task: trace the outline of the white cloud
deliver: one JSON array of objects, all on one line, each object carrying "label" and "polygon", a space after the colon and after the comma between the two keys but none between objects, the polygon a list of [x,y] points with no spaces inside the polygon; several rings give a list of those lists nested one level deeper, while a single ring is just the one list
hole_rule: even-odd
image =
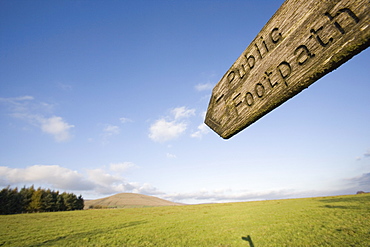
[{"label": "white cloud", "polygon": [[[150,191],[148,188],[151,188],[151,191],[154,192],[158,193],[157,189],[152,186],[148,184],[141,184],[133,182],[126,182],[125,178],[120,175],[115,175],[111,174],[103,169],[93,169],[87,170],[88,176],[88,180],[94,183],[95,187],[93,190],[95,193],[104,195],[111,194],[127,192],[149,194],[146,192]],[[118,169],[118,166],[112,166]],[[123,162],[128,164],[129,162]]]},{"label": "white cloud", "polygon": [[359,190],[370,191],[370,172],[357,177],[346,179],[347,187],[338,190],[316,191],[300,191],[293,189],[277,189],[260,191],[224,189],[212,190],[203,189],[192,192],[182,192],[166,194],[160,191],[155,187],[150,184],[146,183],[129,182],[120,174],[109,172],[123,171],[135,165],[130,162],[123,162],[109,165],[109,171],[104,168],[90,169],[83,173],[56,165],[35,165],[24,168],[11,168],[4,166],[0,166],[0,186],[18,186],[18,187],[34,185],[38,187],[40,186],[56,190],[73,191],[82,194],[93,194],[99,197],[111,194],[126,192],[130,192],[151,195],[158,195],[162,198],[175,202],[196,203],[229,202],[259,200],[322,196],[339,195],[354,193]]},{"label": "white cloud", "polygon": [[199,91],[207,91],[212,89],[213,88],[213,84],[209,83],[206,83],[202,84],[197,84],[195,87],[196,90]]},{"label": "white cloud", "polygon": [[165,118],[162,118],[153,123],[150,127],[149,132],[149,138],[157,142],[165,142],[176,138],[186,131],[187,125],[186,119],[190,118],[191,116],[195,115],[195,109],[189,109],[184,106],[175,108],[170,111],[171,115]]},{"label": "white cloud", "polygon": [[[56,165],[36,165],[24,168],[11,168],[3,166],[0,166],[0,186],[28,186],[35,185],[35,187],[45,187],[56,190],[78,191],[79,193],[86,194],[92,194],[101,196],[111,194],[126,192],[131,192],[147,194],[161,194],[156,188],[147,183],[141,184],[133,182],[126,182],[124,177],[120,175],[110,173],[102,168],[86,170],[84,174],[78,172],[67,168]],[[134,163],[124,162],[120,164],[111,164],[111,168],[114,170],[123,168],[123,166],[131,167]]]},{"label": "white cloud", "polygon": [[122,124],[130,122],[132,122],[134,121],[128,118],[122,117],[119,119]]},{"label": "white cloud", "polygon": [[121,177],[112,175],[106,172],[102,169],[89,169],[87,171],[89,179],[90,180],[99,185],[104,187],[113,183],[119,182],[123,179]]},{"label": "white cloud", "polygon": [[298,193],[292,190],[276,190],[256,192],[254,191],[234,191],[229,189],[223,190],[213,190],[209,191],[204,189],[195,192],[185,193],[180,193],[168,194],[161,197],[171,201],[180,202],[203,203],[211,203],[215,202],[219,203],[224,202],[250,201],[253,200],[276,199],[293,197]]},{"label": "white cloud", "polygon": [[[138,183],[132,182],[126,182],[124,177],[120,175],[113,175],[103,169],[93,169],[87,170],[88,176],[88,180],[93,182],[95,185],[94,192],[98,194],[104,194],[102,195],[120,193],[125,192],[144,193],[143,187],[144,185]],[[151,188],[156,191],[155,187],[149,186]],[[113,166],[114,168],[118,168],[118,166]],[[131,162],[126,162],[129,163]]]},{"label": "white cloud", "polygon": [[66,122],[62,117],[56,116],[47,117],[46,115],[48,115],[53,112],[53,105],[44,102],[34,101],[34,97],[30,96],[19,96],[21,97],[7,98],[0,98],[0,102],[4,102],[8,104],[11,112],[10,116],[23,120],[29,124],[33,125],[40,129],[41,131],[50,135],[54,137],[57,142],[62,142],[71,139],[70,129],[75,126]]},{"label": "white cloud", "polygon": [[14,104],[18,104],[22,102],[23,101],[35,100],[33,96],[18,96],[20,97],[6,98],[0,98],[0,102],[2,102]]},{"label": "white cloud", "polygon": [[163,195],[163,192],[158,191],[157,188],[156,188],[151,185],[147,183],[145,183],[142,185],[140,185],[140,186],[135,183],[131,183],[130,185],[134,187],[135,187],[132,192],[135,193],[143,194],[148,195]]},{"label": "white cloud", "polygon": [[57,87],[63,90],[68,91],[72,90],[72,85],[64,83],[59,82],[58,84],[57,82]]},{"label": "white cloud", "polygon": [[208,126],[203,123],[198,126],[198,131],[195,132],[191,134],[191,137],[196,138],[202,138],[202,136],[208,133],[209,133],[209,129]]},{"label": "white cloud", "polygon": [[205,203],[212,203],[235,202],[266,200],[282,199],[295,198],[312,197],[321,196],[340,195],[347,194],[343,190],[331,191],[330,190],[324,191],[301,191],[293,189],[286,189],[266,190],[262,191],[240,190],[236,191],[231,189],[209,190],[202,189],[194,192],[184,193],[179,193],[165,194],[161,195],[161,198],[175,202],[194,203],[192,204]]},{"label": "white cloud", "polygon": [[75,126],[71,125],[70,125],[66,122],[60,117],[53,116],[55,117],[47,118],[40,118],[41,128],[42,131],[53,136],[57,142],[61,142],[69,140],[71,138],[71,134],[69,132],[69,130]]},{"label": "white cloud", "polygon": [[111,125],[107,125],[103,130],[106,134],[111,135],[115,135],[120,133],[120,128],[117,126]]},{"label": "white cloud", "polygon": [[168,153],[166,153],[166,157],[170,159],[174,159],[178,157],[174,154]]},{"label": "white cloud", "polygon": [[124,172],[131,168],[136,167],[136,165],[134,163],[130,162],[123,162],[121,163],[114,163],[110,164],[109,170],[110,169],[112,171],[120,173]]},{"label": "white cloud", "polygon": [[24,120],[40,129],[41,131],[54,137],[54,139],[58,142],[62,142],[70,140],[72,138],[72,134],[70,133],[70,129],[74,127],[74,125],[71,125],[65,121],[62,117],[54,116],[47,118],[41,115],[35,115],[27,113],[14,113],[13,116],[14,117]]},{"label": "white cloud", "polygon": [[185,123],[181,122],[179,123],[175,121],[167,121],[164,119],[159,119],[152,125],[151,125],[150,129],[149,138],[157,142],[163,142],[168,141],[174,139],[178,137],[186,130],[187,126]]},{"label": "white cloud", "polygon": [[32,96],[18,96],[20,97],[1,98],[0,99],[0,103],[2,103],[8,106],[10,111],[11,111],[10,116],[16,117],[15,115],[29,111],[28,108],[30,108],[30,102],[34,100],[34,97]]},{"label": "white cloud", "polygon": [[118,135],[120,132],[120,128],[118,126],[112,125],[108,124],[110,125],[106,125],[103,129],[102,140],[103,138],[103,144],[105,145],[109,143],[109,139],[111,136]]},{"label": "white cloud", "polygon": [[174,108],[171,112],[174,116],[174,119],[177,120],[183,118],[189,118],[191,116],[195,115],[195,109],[187,109],[187,108],[183,106],[183,107]]},{"label": "white cloud", "polygon": [[93,189],[94,185],[91,181],[86,180],[83,176],[76,171],[71,170],[67,168],[62,167],[55,165],[35,165],[25,168],[10,168],[2,166],[0,168],[0,180],[3,186],[10,184],[47,184],[55,188],[65,190],[86,190]]}]

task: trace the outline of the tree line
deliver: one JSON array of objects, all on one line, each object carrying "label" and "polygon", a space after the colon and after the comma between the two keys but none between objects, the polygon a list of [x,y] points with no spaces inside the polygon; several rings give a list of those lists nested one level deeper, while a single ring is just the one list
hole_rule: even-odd
[{"label": "tree line", "polygon": [[0,191],[0,214],[14,214],[23,213],[46,212],[81,210],[84,208],[84,201],[81,195],[78,198],[75,194],[66,192],[60,193],[57,191],[46,189],[46,190],[41,188],[35,189],[33,185],[30,188],[24,187],[19,190],[16,188],[12,189],[8,186]]}]

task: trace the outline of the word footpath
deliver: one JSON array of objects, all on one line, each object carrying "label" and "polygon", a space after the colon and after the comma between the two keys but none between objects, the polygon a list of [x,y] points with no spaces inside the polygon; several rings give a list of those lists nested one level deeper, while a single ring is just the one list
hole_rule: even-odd
[{"label": "word footpath", "polygon": [[370,45],[370,0],[287,0],[283,4],[213,89],[205,120],[206,124],[223,138],[228,139],[309,86],[321,77],[335,69]]}]

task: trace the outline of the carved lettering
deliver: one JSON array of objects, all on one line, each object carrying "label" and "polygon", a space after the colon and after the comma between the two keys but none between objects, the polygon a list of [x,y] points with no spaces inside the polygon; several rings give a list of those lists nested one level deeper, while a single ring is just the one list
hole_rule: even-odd
[{"label": "carved lettering", "polygon": [[255,57],[252,55],[248,56],[249,57],[245,56],[246,60],[250,70],[254,68],[255,62]]},{"label": "carved lettering", "polygon": [[230,71],[227,77],[228,78],[228,82],[230,83],[234,80],[235,76],[235,72],[234,71]]},{"label": "carved lettering", "polygon": [[[255,47],[260,58],[262,59],[264,55],[266,55],[269,51],[269,49],[264,39],[262,38],[264,37],[260,37],[261,43],[262,43],[261,48],[260,50],[260,47],[256,44],[258,43],[255,43]],[[262,51],[263,50],[265,51]]]},{"label": "carved lettering", "polygon": [[241,79],[245,76],[246,72],[244,66],[244,64],[241,64],[240,67],[241,68],[236,70],[238,70],[239,78]]},{"label": "carved lettering", "polygon": [[259,98],[263,97],[265,93],[265,89],[263,85],[261,83],[257,83],[255,86],[255,92]]},{"label": "carved lettering", "polygon": [[309,60],[309,59],[314,57],[316,55],[312,53],[311,53],[307,47],[308,46],[302,45],[301,45],[297,47],[294,52],[294,55],[297,55],[298,51],[299,53],[296,60],[299,65],[302,65]]},{"label": "carved lettering", "polygon": [[223,98],[224,94],[223,94],[216,99],[216,103],[220,103],[218,102]]},{"label": "carved lettering", "polygon": [[[344,9],[340,9],[333,17],[329,12],[326,12],[325,15],[330,19],[328,20],[332,21],[338,16],[342,13],[346,13],[355,21],[356,25],[360,20],[349,8],[342,8]],[[342,33],[340,34],[345,34],[345,31],[343,27],[336,21],[335,20],[334,24],[337,29]]]},{"label": "carved lettering", "polygon": [[262,37],[261,36],[262,42],[262,43],[267,53],[268,51],[269,53],[269,50],[267,46],[265,41],[264,41]]},{"label": "carved lettering", "polygon": [[[238,93],[233,99],[234,103],[235,101],[241,94],[242,93]],[[236,108],[238,106],[242,103],[241,99],[239,102],[235,103]]]},{"label": "carved lettering", "polygon": [[260,58],[262,59],[263,58],[261,53],[256,43],[255,45],[256,49]]},{"label": "carved lettering", "polygon": [[254,99],[253,95],[249,92],[247,92],[245,96],[245,101],[248,106],[252,106],[254,103]]},{"label": "carved lettering", "polygon": [[[307,87],[327,73],[335,69],[343,63],[370,45],[370,6],[367,1],[350,1],[344,0],[330,1],[308,0],[304,1],[286,0],[286,3],[266,25],[214,88],[206,118],[206,124],[226,139],[232,136]],[[310,7],[313,3],[316,6],[314,10]]]},{"label": "carved lettering", "polygon": [[273,29],[270,33],[270,37],[271,41],[275,44],[279,42],[282,37],[282,34],[280,32],[276,34],[274,33],[279,31],[279,27],[278,29],[277,27]]},{"label": "carved lettering", "polygon": [[286,80],[287,77],[289,77],[292,71],[291,66],[288,62],[284,61],[280,63],[277,67],[277,69],[281,76],[286,86],[288,86],[288,84]]},{"label": "carved lettering", "polygon": [[277,82],[272,83],[270,77],[270,75],[274,72],[269,72],[265,71],[265,75],[268,77],[265,77],[269,83],[269,84],[271,87],[272,88],[274,87],[279,83]]},{"label": "carved lettering", "polygon": [[323,29],[323,27],[322,25],[319,29],[315,30],[316,29],[312,29],[309,31],[313,34],[309,37],[314,37],[321,46],[325,47],[331,43],[332,41],[333,43],[333,39],[332,37],[326,42],[324,42],[321,38],[318,33]]}]

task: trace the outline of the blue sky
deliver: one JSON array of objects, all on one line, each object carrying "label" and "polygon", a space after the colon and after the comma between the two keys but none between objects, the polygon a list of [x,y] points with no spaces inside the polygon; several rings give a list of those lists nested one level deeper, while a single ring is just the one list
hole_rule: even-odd
[{"label": "blue sky", "polygon": [[0,186],[24,187],[32,185],[80,194],[86,199],[99,198],[122,192],[140,193],[184,203],[222,202],[348,194],[353,194],[360,190],[370,191],[370,111],[369,48],[349,61],[229,140],[224,140],[202,123],[212,89],[284,1],[164,1],[38,1],[0,1]]}]

